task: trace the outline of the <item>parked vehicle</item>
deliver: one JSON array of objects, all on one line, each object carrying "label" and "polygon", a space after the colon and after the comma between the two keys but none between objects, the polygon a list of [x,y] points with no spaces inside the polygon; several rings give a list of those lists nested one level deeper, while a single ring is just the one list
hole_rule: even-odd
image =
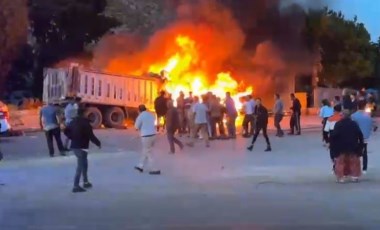
[{"label": "parked vehicle", "polygon": [[0,101],[0,133],[3,134],[9,132],[11,130],[11,126],[9,120],[9,110],[7,105]]},{"label": "parked vehicle", "polygon": [[47,103],[51,101],[64,103],[64,98],[71,96],[79,97],[82,99],[81,103],[86,107],[85,116],[90,119],[91,125],[95,128],[99,128],[103,124],[107,127],[112,127],[116,128],[124,125],[125,118],[129,117],[134,118],[137,114],[137,109],[140,104],[145,104],[149,109],[154,109],[154,100],[158,94],[163,82],[161,78],[157,75],[137,76],[123,76],[98,72],[86,69],[76,64],[72,64],[69,68],[46,68],[44,71],[43,103]]}]

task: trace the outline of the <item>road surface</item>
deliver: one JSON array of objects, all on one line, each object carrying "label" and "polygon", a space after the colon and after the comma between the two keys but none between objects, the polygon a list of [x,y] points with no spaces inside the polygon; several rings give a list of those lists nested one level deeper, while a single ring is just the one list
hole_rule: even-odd
[{"label": "road surface", "polygon": [[76,160],[73,156],[49,158],[44,138],[40,132],[21,137],[7,138],[1,140],[0,147],[5,154],[5,159],[0,165],[0,183],[5,183],[0,188],[0,229],[9,230],[60,230],[157,229],[234,229],[260,230],[283,229],[380,229],[380,211],[380,158],[377,152],[380,142],[376,134],[369,146],[369,171],[359,184],[336,184],[331,171],[331,166],[327,150],[322,147],[320,132],[306,132],[301,136],[278,138],[271,137],[273,152],[264,153],[265,145],[264,138],[260,136],[253,152],[245,151],[248,140],[241,138],[234,140],[211,142],[211,148],[206,149],[200,140],[194,148],[187,148],[175,155],[169,155],[165,136],[160,134],[155,154],[157,166],[163,171],[161,177],[136,173],[133,168],[139,158],[140,143],[136,132],[132,130],[101,130],[96,132],[103,143],[103,149],[91,148],[89,174],[94,187],[86,193],[78,194],[71,193]]}]

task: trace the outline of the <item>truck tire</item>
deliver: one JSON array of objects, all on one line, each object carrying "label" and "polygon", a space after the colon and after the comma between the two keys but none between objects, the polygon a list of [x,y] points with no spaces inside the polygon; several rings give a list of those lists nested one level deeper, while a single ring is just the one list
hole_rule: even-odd
[{"label": "truck tire", "polygon": [[87,107],[84,113],[84,117],[85,117],[90,120],[90,123],[93,128],[100,128],[102,124],[102,116],[101,112],[98,108],[94,107]]},{"label": "truck tire", "polygon": [[107,110],[105,114],[105,123],[107,127],[114,128],[122,128],[124,127],[125,115],[124,111],[121,108],[117,107],[112,107],[108,109]]}]

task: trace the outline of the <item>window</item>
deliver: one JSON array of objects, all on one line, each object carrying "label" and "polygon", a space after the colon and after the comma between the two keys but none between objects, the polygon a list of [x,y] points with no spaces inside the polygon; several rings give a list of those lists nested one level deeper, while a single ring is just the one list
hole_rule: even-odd
[{"label": "window", "polygon": [[115,85],[114,88],[114,99],[117,99],[117,90]]},{"label": "window", "polygon": [[94,96],[95,94],[95,80],[92,76],[91,81],[91,95]]},{"label": "window", "polygon": [[120,90],[119,95],[121,101],[123,98],[123,91],[121,87]]},{"label": "window", "polygon": [[100,80],[97,82],[99,83],[98,88],[98,96],[102,96],[102,81]]},{"label": "window", "polygon": [[85,75],[85,84],[84,88],[85,86],[84,90],[84,94],[87,94],[88,92],[88,77],[89,76]]},{"label": "window", "polygon": [[107,87],[107,95],[106,95],[109,99],[110,95],[110,85],[108,82]]}]

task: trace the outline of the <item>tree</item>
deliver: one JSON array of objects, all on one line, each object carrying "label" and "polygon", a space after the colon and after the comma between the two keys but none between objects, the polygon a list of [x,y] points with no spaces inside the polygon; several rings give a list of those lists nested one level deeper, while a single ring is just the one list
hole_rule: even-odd
[{"label": "tree", "polygon": [[103,36],[109,29],[118,25],[117,21],[103,15],[106,4],[106,0],[56,0],[52,1],[38,0],[30,0],[29,8],[32,31],[35,38],[35,43],[34,47],[37,61],[38,59],[37,67],[35,71],[35,92],[42,92],[42,68],[50,66],[64,59],[71,57],[76,57],[83,54],[86,45],[97,42],[99,38]]},{"label": "tree", "polygon": [[28,23],[27,8],[27,4],[26,0],[1,0],[0,3],[0,92],[3,93],[7,75],[11,68],[12,61],[18,56],[18,53],[23,44],[27,43]]},{"label": "tree", "polygon": [[373,59],[374,71],[374,84],[376,88],[380,89],[380,37],[379,37],[377,42],[372,44],[373,46],[374,54],[375,54]]},{"label": "tree", "polygon": [[310,48],[315,50],[315,47],[321,47],[322,53],[322,63],[323,69],[319,76],[321,85],[341,86],[358,83],[362,79],[373,77],[374,70],[373,59],[375,54],[372,46],[370,42],[370,36],[364,25],[358,22],[356,17],[352,20],[345,19],[342,13],[333,11],[326,8],[322,11],[315,11],[310,14],[307,19],[307,25],[305,30],[306,40]]},{"label": "tree", "polygon": [[166,21],[168,14],[164,12],[170,8],[165,7],[167,2],[162,0],[143,0],[145,1],[137,0],[107,0],[107,6],[105,11],[105,15],[109,17],[113,18],[120,22],[120,26],[117,30],[132,32],[137,31],[142,34],[149,34],[153,32],[156,28],[162,25]]}]

